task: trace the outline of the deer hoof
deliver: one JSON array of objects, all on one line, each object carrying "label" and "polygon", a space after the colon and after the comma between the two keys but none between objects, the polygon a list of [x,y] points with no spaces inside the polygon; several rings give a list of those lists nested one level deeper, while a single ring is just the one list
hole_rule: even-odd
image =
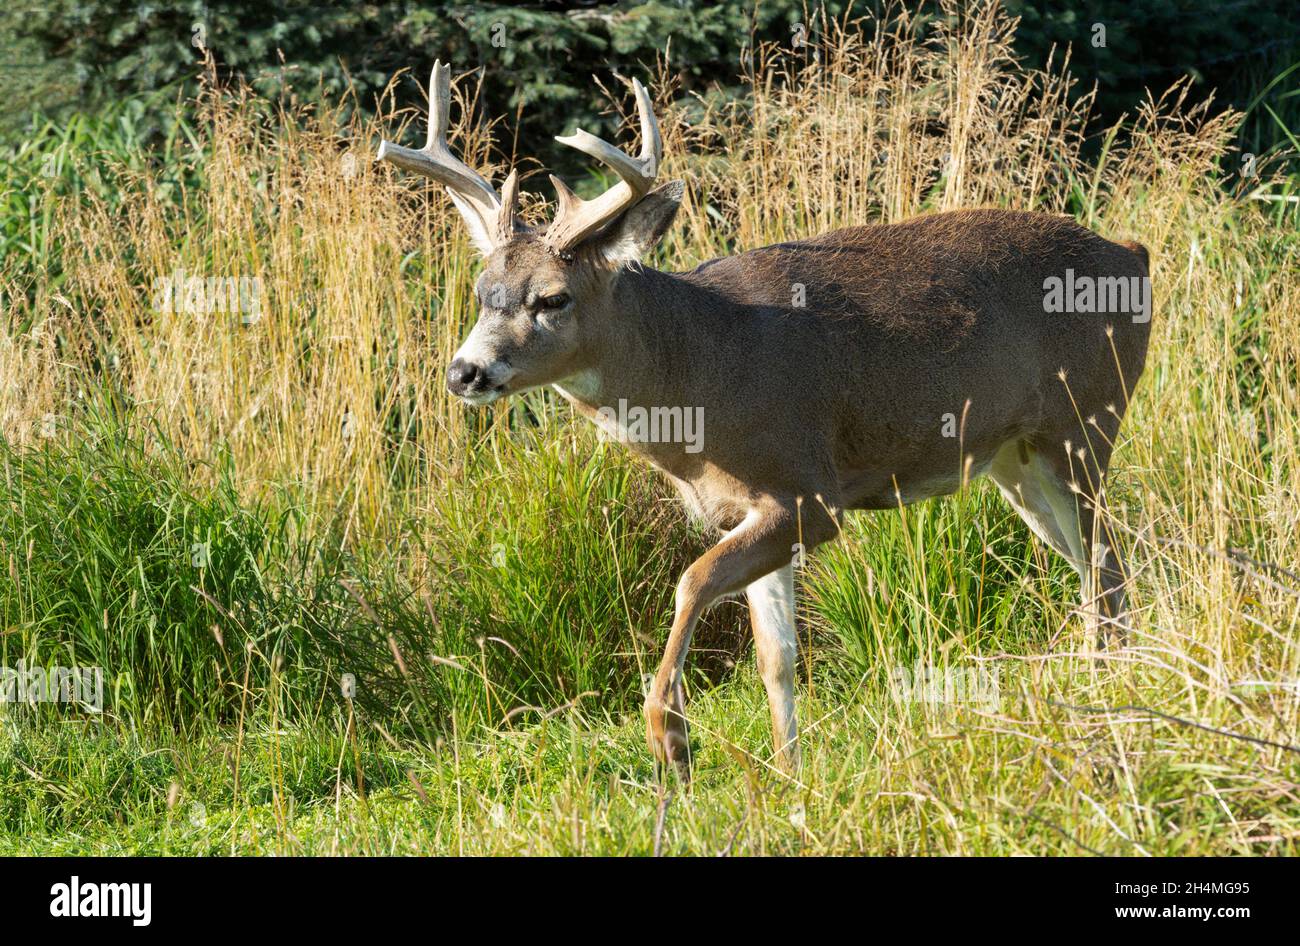
[{"label": "deer hoof", "polygon": [[647,699],[645,706],[647,742],[656,760],[662,764],[672,764],[684,778],[689,776],[689,743],[685,718],[680,708],[670,699],[659,698],[653,695]]}]

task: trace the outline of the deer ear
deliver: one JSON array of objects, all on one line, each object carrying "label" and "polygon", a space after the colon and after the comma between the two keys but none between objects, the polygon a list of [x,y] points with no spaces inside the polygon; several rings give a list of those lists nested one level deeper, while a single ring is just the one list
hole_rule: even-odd
[{"label": "deer ear", "polygon": [[684,194],[684,181],[674,179],[654,189],[624,214],[607,232],[596,237],[592,241],[596,249],[609,261],[616,264],[638,261],[655,246],[667,231],[674,218]]}]

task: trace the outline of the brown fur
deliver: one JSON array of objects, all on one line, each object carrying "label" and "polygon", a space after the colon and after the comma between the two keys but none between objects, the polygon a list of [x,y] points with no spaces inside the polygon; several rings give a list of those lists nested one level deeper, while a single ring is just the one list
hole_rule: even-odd
[{"label": "brown fur", "polygon": [[986,472],[1037,535],[1070,560],[1081,575],[1089,614],[1123,628],[1126,575],[1114,532],[1104,512],[1103,480],[1123,413],[1145,359],[1150,324],[1127,313],[1081,315],[1046,312],[1046,280],[1055,277],[1147,277],[1148,253],[1136,244],[1113,244],[1062,216],[977,209],[934,215],[891,226],[851,228],[712,261],[687,274],[641,269],[638,262],[670,225],[683,194],[682,181],[652,187],[663,143],[647,91],[635,81],[643,149],[636,159],[582,132],[559,140],[595,157],[618,174],[621,183],[585,203],[557,180],[558,214],[545,234],[529,230],[517,221],[518,176],[512,172],[501,195],[446,148],[450,69],[436,62],[430,82],[430,138],[421,152],[384,142],[378,156],[446,184],[487,262],[477,287],[481,316],[448,369],[448,389],[477,405],[534,386],[553,383],[584,415],[618,428],[604,408],[704,410],[704,442],[696,453],[682,443],[635,443],[632,447],[672,478],[692,512],[727,533],[682,575],[666,652],[646,699],[647,737],[656,755],[686,767],[688,754],[681,676],[695,622],[713,600],[745,589],[772,711],[777,760],[791,770],[799,759],[793,706],[794,628],[792,558],[836,535],[844,508],[882,508],[948,492]]},{"label": "brown fur", "polygon": [[[554,382],[585,416],[613,405],[704,407],[704,450],[691,455],[679,443],[630,445],[671,478],[694,513],[729,534],[684,574],[665,658],[647,701],[648,737],[657,754],[681,763],[687,753],[680,676],[692,629],[703,608],[789,562],[796,541],[808,549],[836,535],[842,509],[883,508],[953,491],[970,476],[991,470],[1010,497],[1022,488],[1014,469],[991,468],[1002,447],[1013,444],[1022,467],[1040,455],[1055,478],[1078,489],[1080,528],[1115,552],[1103,555],[1098,596],[1102,613],[1122,614],[1123,569],[1114,537],[1096,513],[1112,444],[1145,358],[1150,325],[1123,314],[1069,314],[1044,312],[1044,280],[1073,269],[1078,276],[1147,276],[1147,253],[1140,245],[1112,243],[1064,217],[999,210],[970,210],[927,216],[896,225],[851,228],[712,261],[684,274],[605,264],[598,246],[561,260],[527,233],[493,253],[479,285],[502,285],[522,332],[504,354],[518,372],[506,392]],[[531,348],[523,314],[531,297],[558,290],[573,296],[562,342]],[[942,436],[945,414],[963,419],[960,438]],[[600,374],[597,387],[569,382],[585,372]],[[643,223],[654,239],[664,226],[656,218]],[[793,304],[802,284],[806,305]]]}]

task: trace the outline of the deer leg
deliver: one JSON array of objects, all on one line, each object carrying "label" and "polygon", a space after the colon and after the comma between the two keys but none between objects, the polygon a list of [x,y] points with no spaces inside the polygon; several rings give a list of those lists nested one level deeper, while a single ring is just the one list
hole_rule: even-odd
[{"label": "deer leg", "polygon": [[[1098,488],[1105,473],[1094,461],[1090,469],[1071,470],[1065,457],[1055,462],[1036,449],[1021,450],[1019,442],[1005,445],[995,457],[989,472],[1005,497],[1035,533],[1069,561],[1080,576],[1083,609],[1090,631],[1098,634],[1099,643],[1105,643],[1105,635],[1120,637],[1127,622],[1125,595],[1127,575],[1115,534],[1105,509],[1103,492]],[[1087,484],[1078,482],[1078,477],[1090,480]]]},{"label": "deer leg", "polygon": [[1108,642],[1123,643],[1129,624],[1126,596],[1128,573],[1120,548],[1117,534],[1110,520],[1103,493],[1077,496],[1079,529],[1089,545],[1090,553],[1088,567],[1082,577],[1082,594],[1090,631],[1096,634],[1099,646],[1105,646]]},{"label": "deer leg", "polygon": [[1082,561],[1082,550],[1076,526],[1063,529],[1056,511],[1073,505],[1073,501],[1060,488],[1052,471],[1044,469],[1045,463],[1040,455],[1026,448],[1023,454],[1020,442],[1014,442],[1003,446],[995,456],[988,472],[1005,498],[1035,535],[1064,557],[1078,570]]},{"label": "deer leg", "polygon": [[792,547],[802,535],[804,547],[809,549],[835,534],[836,525],[823,509],[804,507],[801,530],[795,502],[767,498],[755,505],[743,521],[686,570],[677,586],[675,616],[660,667],[649,688],[645,704],[648,743],[658,760],[674,763],[683,777],[689,774],[689,748],[684,710],[680,697],[680,681],[691,637],[700,615],[715,599],[738,592],[776,569],[789,565]]},{"label": "deer leg", "polygon": [[1098,646],[1103,647],[1110,641],[1122,644],[1128,625],[1126,601],[1127,569],[1123,561],[1118,534],[1106,505],[1103,485],[1110,456],[1109,442],[1114,435],[1113,429],[1109,438],[1093,439],[1088,448],[1061,454],[1057,462],[1049,464],[1059,492],[1071,499],[1058,514],[1062,527],[1074,526],[1083,552],[1078,570],[1081,577],[1082,599],[1089,632],[1096,635]]},{"label": "deer leg", "polygon": [[772,735],[777,763],[783,771],[793,774],[799,766],[798,733],[794,702],[794,682],[797,647],[793,565],[787,564],[746,587],[759,673],[766,689],[771,717]]}]

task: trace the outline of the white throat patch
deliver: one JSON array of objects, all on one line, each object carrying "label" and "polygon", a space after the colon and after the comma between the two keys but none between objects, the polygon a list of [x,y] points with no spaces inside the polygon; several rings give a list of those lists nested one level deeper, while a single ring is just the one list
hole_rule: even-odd
[{"label": "white throat patch", "polygon": [[586,369],[552,384],[560,394],[570,400],[577,400],[589,405],[597,403],[602,385],[602,378],[600,372],[594,369]]}]

